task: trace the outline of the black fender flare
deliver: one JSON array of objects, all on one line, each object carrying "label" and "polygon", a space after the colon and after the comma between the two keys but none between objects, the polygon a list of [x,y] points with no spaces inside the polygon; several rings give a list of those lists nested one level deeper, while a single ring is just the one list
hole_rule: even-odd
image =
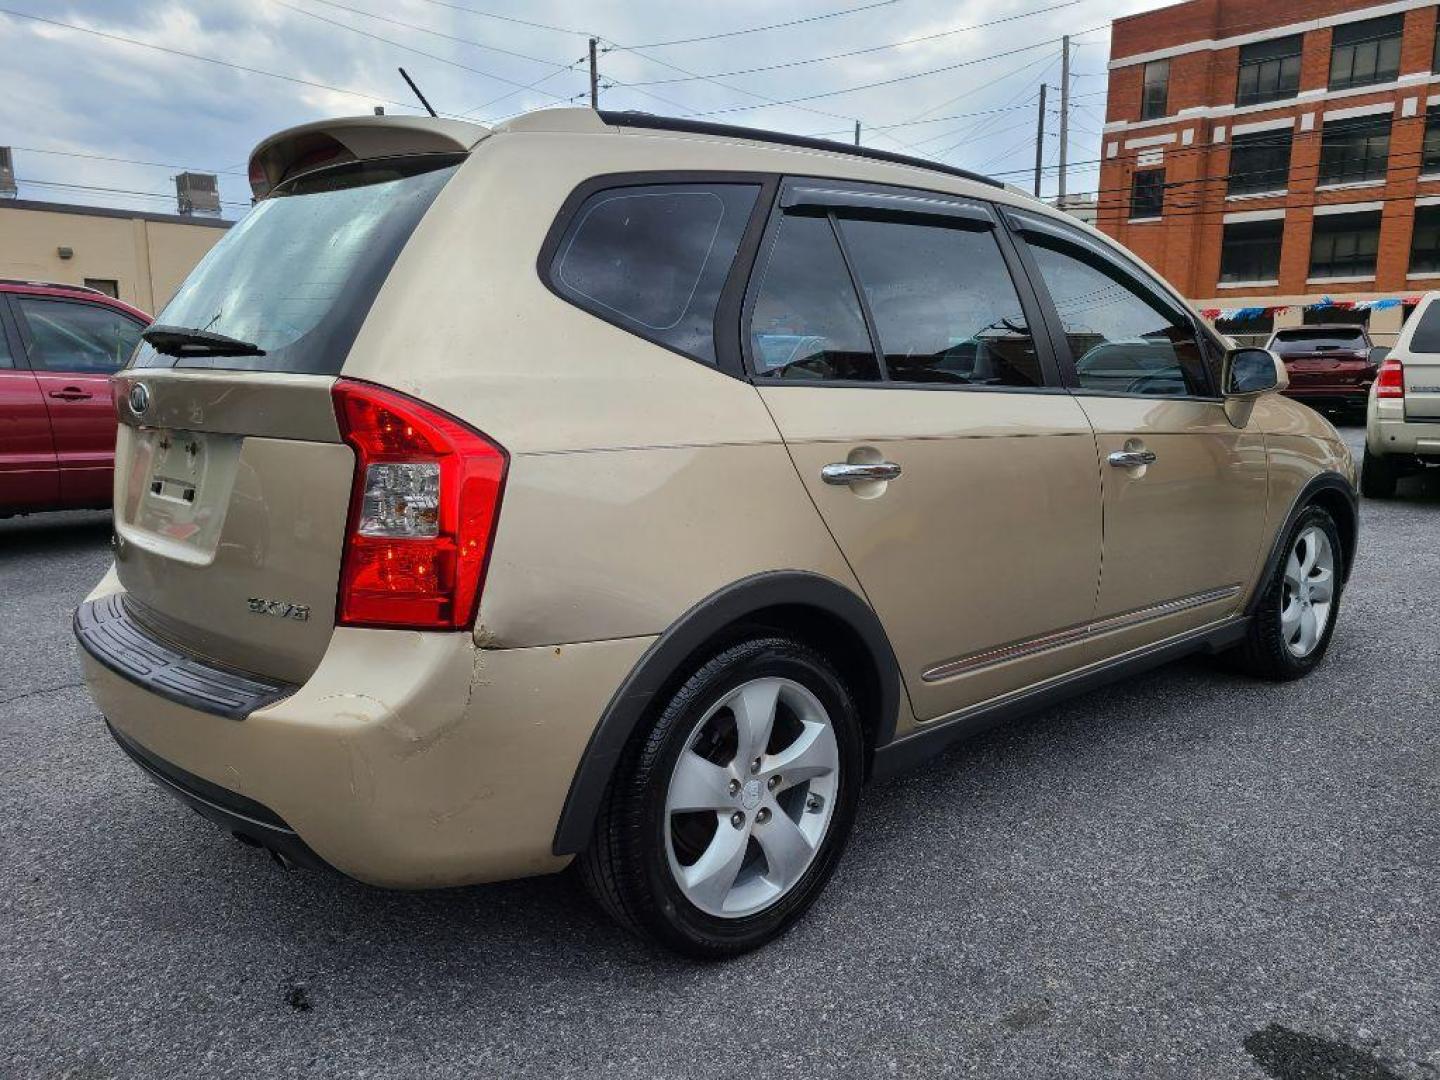
[{"label": "black fender flare", "polygon": [[1312,477],[1298,492],[1282,525],[1276,532],[1270,552],[1258,577],[1245,611],[1247,615],[1255,615],[1266,583],[1285,556],[1285,543],[1299,515],[1316,502],[1319,494],[1333,492],[1343,498],[1349,509],[1350,520],[1335,522],[1347,547],[1342,553],[1343,563],[1342,583],[1347,582],[1355,560],[1360,528],[1359,497],[1353,485],[1341,474],[1328,471]]},{"label": "black fender flare", "polygon": [[873,609],[856,592],[829,577],[806,571],[775,571],[753,575],[726,586],[691,607],[653,642],[612,696],[593,733],[577,767],[556,828],[553,851],[557,856],[580,853],[589,843],[610,779],[630,738],[657,697],[678,673],[691,664],[702,648],[731,626],[775,608],[806,608],[843,623],[869,654],[875,672],[879,713],[876,719],[875,746],[882,746],[893,740],[901,696],[899,668],[887,636]]}]

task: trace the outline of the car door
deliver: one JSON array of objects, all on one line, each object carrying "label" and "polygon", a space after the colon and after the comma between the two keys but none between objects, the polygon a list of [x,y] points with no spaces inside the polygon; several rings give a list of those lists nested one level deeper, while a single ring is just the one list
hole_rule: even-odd
[{"label": "car door", "polygon": [[21,343],[10,317],[6,296],[0,293],[0,514],[18,510],[52,506],[59,498],[58,470],[47,409],[37,379],[24,362]]},{"label": "car door", "polygon": [[1032,333],[1033,301],[1017,279],[1013,251],[988,203],[794,178],[784,184],[758,258],[744,315],[747,364],[806,488],[888,632],[917,718],[935,719],[1063,670],[1064,660],[1035,646],[1053,632],[1082,627],[1093,611],[1100,551],[1100,498],[1092,432],[1081,408],[1059,385],[1053,359]]},{"label": "car door", "polygon": [[1094,633],[1149,627],[1140,638],[1156,641],[1223,618],[1236,610],[1259,557],[1268,493],[1268,471],[1264,435],[1251,424],[1237,429],[1229,419],[1217,390],[1210,349],[1192,315],[1151,274],[1108,244],[1076,228],[1037,215],[1011,212],[1031,274],[1042,297],[1066,382],[1093,425],[1104,494],[1104,547]]},{"label": "car door", "polygon": [[36,295],[16,295],[11,297],[29,361],[48,410],[59,469],[59,500],[66,505],[85,506],[107,505],[111,497],[116,425],[109,387],[109,375],[124,365],[145,327],[125,313],[98,303]]}]

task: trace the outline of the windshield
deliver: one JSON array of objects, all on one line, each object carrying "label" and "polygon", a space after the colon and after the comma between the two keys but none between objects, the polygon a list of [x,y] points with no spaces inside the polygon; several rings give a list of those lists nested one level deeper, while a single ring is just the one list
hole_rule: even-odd
[{"label": "windshield", "polygon": [[1276,334],[1271,346],[1274,351],[1281,353],[1309,352],[1319,349],[1362,350],[1369,347],[1365,333],[1360,329],[1351,330],[1343,328],[1316,328],[1281,331]]},{"label": "windshield", "polygon": [[374,297],[413,230],[458,165],[457,157],[433,155],[424,158],[390,159],[341,166],[298,178],[258,204],[206,255],[155,321],[158,325],[210,332],[256,345],[265,355],[169,356],[143,343],[133,359],[133,367],[194,367],[337,374]]}]

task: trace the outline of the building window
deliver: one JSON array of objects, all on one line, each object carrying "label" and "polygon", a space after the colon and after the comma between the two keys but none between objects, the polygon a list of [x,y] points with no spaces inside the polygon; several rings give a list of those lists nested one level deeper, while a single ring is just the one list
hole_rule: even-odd
[{"label": "building window", "polygon": [[1440,172],[1440,106],[1432,106],[1427,109],[1422,158],[1422,175],[1436,174]]},{"label": "building window", "polygon": [[1376,210],[1341,214],[1320,215],[1314,219],[1309,276],[1313,278],[1369,278],[1374,276],[1378,254],[1381,212]]},{"label": "building window", "polygon": [[1234,195],[1281,191],[1287,188],[1293,140],[1293,133],[1289,129],[1277,132],[1258,132],[1234,136],[1231,141],[1230,160],[1227,184],[1227,194]]},{"label": "building window", "polygon": [[1141,110],[1141,119],[1150,119],[1166,116],[1168,108],[1168,95],[1170,68],[1169,60],[1161,60],[1144,64]]},{"label": "building window", "polygon": [[1283,218],[1227,223],[1223,229],[1221,268],[1220,282],[1266,282],[1278,280],[1284,223]]},{"label": "building window", "polygon": [[1392,116],[1388,114],[1357,117],[1324,123],[1318,181],[1320,185],[1383,181],[1387,170]]},{"label": "building window", "polygon": [[1440,276],[1440,205],[1416,207],[1409,267],[1409,273]]},{"label": "building window", "polygon": [[1242,46],[1239,55],[1239,71],[1235,103],[1240,106],[1295,97],[1299,88],[1303,34]]},{"label": "building window", "polygon": [[1432,57],[1432,73],[1440,72],[1440,20],[1437,20],[1435,36]]},{"label": "building window", "polygon": [[1337,90],[1392,81],[1398,78],[1404,14],[1396,14],[1337,27],[1333,30],[1329,90]]},{"label": "building window", "polygon": [[1131,220],[1160,218],[1163,214],[1165,173],[1163,169],[1136,171],[1132,178],[1132,185],[1130,215]]},{"label": "building window", "polygon": [[83,283],[86,287],[94,289],[112,298],[118,299],[118,281],[114,279],[107,279],[85,278]]}]

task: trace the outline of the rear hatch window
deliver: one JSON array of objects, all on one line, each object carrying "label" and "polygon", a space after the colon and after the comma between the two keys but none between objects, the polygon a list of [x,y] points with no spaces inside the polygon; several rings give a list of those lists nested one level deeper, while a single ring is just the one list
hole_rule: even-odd
[{"label": "rear hatch window", "polygon": [[1280,354],[1325,351],[1360,351],[1368,349],[1367,340],[1363,332],[1358,330],[1314,329],[1287,331],[1276,335],[1271,348]]},{"label": "rear hatch window", "polygon": [[156,324],[220,335],[256,346],[264,355],[199,355],[176,357],[143,342],[132,360],[132,367],[206,368],[337,375],[373,300],[408,238],[464,156],[427,155],[352,163],[307,174],[284,184],[258,204],[207,254],[156,319]]}]

